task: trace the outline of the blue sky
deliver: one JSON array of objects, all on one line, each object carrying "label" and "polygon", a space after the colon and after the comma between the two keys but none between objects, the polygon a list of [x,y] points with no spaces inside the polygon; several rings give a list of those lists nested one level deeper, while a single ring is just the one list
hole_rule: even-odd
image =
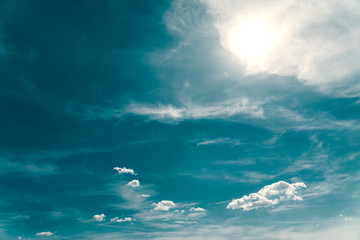
[{"label": "blue sky", "polygon": [[201,0],[155,1],[20,1],[2,0],[0,4],[0,191],[0,239],[223,239],[295,239],[360,239],[360,182],[359,79],[360,3],[352,0],[338,1],[329,0],[311,1],[279,0],[275,1]]}]

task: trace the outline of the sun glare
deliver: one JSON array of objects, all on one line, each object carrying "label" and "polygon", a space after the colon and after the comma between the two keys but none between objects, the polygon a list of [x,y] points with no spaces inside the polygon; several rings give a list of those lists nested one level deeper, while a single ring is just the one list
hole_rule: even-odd
[{"label": "sun glare", "polygon": [[276,34],[274,34],[274,30],[270,23],[262,19],[249,19],[251,20],[243,21],[230,28],[227,41],[229,50],[234,54],[244,61],[249,65],[253,65],[261,62],[266,59],[267,56],[273,48],[276,38]]}]

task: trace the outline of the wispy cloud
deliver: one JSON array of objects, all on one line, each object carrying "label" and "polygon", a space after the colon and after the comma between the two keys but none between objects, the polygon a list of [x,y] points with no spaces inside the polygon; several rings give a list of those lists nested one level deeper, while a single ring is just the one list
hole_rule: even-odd
[{"label": "wispy cloud", "polygon": [[237,99],[232,99],[227,101],[215,103],[207,106],[203,105],[192,104],[181,107],[175,107],[171,105],[152,105],[136,103],[132,103],[127,107],[126,107],[124,112],[127,114],[132,114],[146,116],[152,120],[157,120],[167,122],[172,122],[181,121],[187,119],[203,119],[222,118],[226,118],[239,115],[243,115],[244,117],[259,118],[263,118],[264,113],[262,107],[261,108],[262,103],[257,101],[252,101],[247,98],[241,98]]},{"label": "wispy cloud", "polygon": [[193,140],[193,142],[196,142],[197,146],[205,145],[220,144],[228,144],[234,146],[243,144],[242,143],[242,142],[236,139],[226,138],[216,138],[214,139],[203,139]]}]

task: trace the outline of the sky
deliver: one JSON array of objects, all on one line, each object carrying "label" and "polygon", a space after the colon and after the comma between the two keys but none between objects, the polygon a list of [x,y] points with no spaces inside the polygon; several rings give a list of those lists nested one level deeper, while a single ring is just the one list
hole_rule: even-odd
[{"label": "sky", "polygon": [[77,240],[148,239],[173,240],[179,239],[310,240],[360,239],[360,64],[360,2],[355,0],[252,0],[160,0],[156,1],[108,0],[53,0],[0,0],[0,239],[73,239]]}]

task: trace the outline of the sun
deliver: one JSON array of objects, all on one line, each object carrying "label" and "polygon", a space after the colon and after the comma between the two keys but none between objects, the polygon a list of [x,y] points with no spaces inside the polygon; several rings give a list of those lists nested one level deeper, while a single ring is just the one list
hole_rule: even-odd
[{"label": "sun", "polygon": [[270,22],[263,18],[249,18],[233,24],[228,29],[227,37],[226,42],[227,47],[232,53],[238,57],[248,65],[248,67],[253,67],[265,61],[269,55],[274,49],[278,41],[278,37],[275,29]]}]

